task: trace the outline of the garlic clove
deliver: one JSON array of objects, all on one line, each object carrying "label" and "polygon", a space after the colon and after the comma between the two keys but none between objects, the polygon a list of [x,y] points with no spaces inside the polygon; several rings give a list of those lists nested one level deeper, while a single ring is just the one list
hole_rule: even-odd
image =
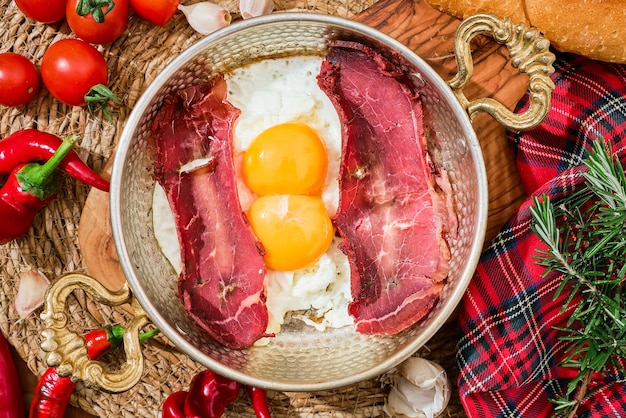
[{"label": "garlic clove", "polygon": [[273,11],[274,5],[273,0],[240,0],[239,5],[240,12],[244,20],[250,18],[269,14]]},{"label": "garlic clove", "polygon": [[444,369],[436,363],[420,357],[410,357],[398,366],[399,373],[418,387],[427,388],[434,386],[432,385],[441,384],[447,380],[447,375]]},{"label": "garlic clove", "polygon": [[178,9],[182,11],[191,27],[199,33],[205,35],[213,32],[230,24],[232,20],[232,18],[228,10],[219,5],[209,2],[201,2],[186,6],[179,4]]},{"label": "garlic clove", "polygon": [[20,276],[20,281],[17,294],[14,302],[16,310],[21,319],[24,319],[43,304],[45,298],[45,294],[50,284],[48,278],[40,271],[36,269],[30,269],[22,272]]},{"label": "garlic clove", "polygon": [[407,382],[404,378],[400,377],[396,383],[391,389],[383,409],[386,414],[392,417],[402,418],[407,417],[420,418],[424,418],[427,416],[420,411],[417,411],[413,404],[413,402],[407,398],[408,394],[404,391],[401,391],[398,384],[400,380]]},{"label": "garlic clove", "polygon": [[388,415],[396,417],[427,418],[433,418],[439,415],[445,410],[450,398],[450,383],[445,371],[440,365],[425,359],[417,357],[411,357],[397,367],[399,375],[388,396],[387,401],[384,406],[384,410]]}]

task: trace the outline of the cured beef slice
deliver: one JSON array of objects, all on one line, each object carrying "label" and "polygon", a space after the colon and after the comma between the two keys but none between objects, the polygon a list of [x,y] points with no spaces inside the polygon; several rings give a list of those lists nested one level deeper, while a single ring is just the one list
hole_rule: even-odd
[{"label": "cured beef slice", "polygon": [[[178,288],[186,309],[194,320],[214,338],[224,345],[236,349],[248,347],[265,334],[268,322],[268,314],[265,302],[264,278],[266,271],[259,245],[244,217],[237,197],[231,147],[232,126],[240,112],[226,101],[226,83],[222,77],[217,77],[208,82],[173,93],[165,101],[154,122],[153,128],[156,144],[155,177],[165,190],[176,221],[182,261],[182,269],[179,279]],[[204,162],[195,166],[189,165],[193,161]]]},{"label": "cured beef slice", "polygon": [[358,43],[342,42],[335,45],[323,63],[318,82],[334,104],[343,122],[342,163],[340,173],[340,197],[338,211],[333,221],[343,240],[343,251],[347,254],[351,267],[351,289],[353,298],[348,311],[354,317],[357,331],[364,334],[392,335],[415,323],[430,311],[440,295],[449,267],[450,253],[444,235],[448,214],[445,198],[435,184],[443,178],[438,168],[430,162],[423,129],[423,113],[420,100],[403,82],[402,72],[374,51]]}]

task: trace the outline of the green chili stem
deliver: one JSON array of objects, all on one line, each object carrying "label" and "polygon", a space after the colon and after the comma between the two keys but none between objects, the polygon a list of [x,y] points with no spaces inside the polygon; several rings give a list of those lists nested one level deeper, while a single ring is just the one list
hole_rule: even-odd
[{"label": "green chili stem", "polygon": [[59,147],[55,152],[51,158],[42,165],[29,169],[29,175],[30,183],[35,184],[43,184],[57,168],[61,163],[65,157],[73,148],[79,137],[78,135],[72,134],[65,138]]},{"label": "green chili stem", "polygon": [[74,145],[78,140],[80,136],[73,134],[65,138],[54,153],[44,164],[36,163],[30,163],[21,168],[15,175],[23,191],[27,192],[44,200],[53,193],[56,188],[56,178],[54,175],[58,167],[67,155],[73,148]]}]

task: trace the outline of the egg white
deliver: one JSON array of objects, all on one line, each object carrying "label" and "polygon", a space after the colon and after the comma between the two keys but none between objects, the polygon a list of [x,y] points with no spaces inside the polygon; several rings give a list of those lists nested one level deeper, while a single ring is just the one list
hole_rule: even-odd
[{"label": "egg white", "polygon": [[[341,151],[341,127],[339,118],[329,98],[318,87],[316,78],[323,58],[312,56],[298,56],[278,59],[265,60],[237,69],[225,75],[228,86],[228,100],[242,112],[234,128],[233,146],[239,199],[243,210],[247,211],[255,197],[246,186],[241,175],[241,162],[244,153],[257,135],[266,129],[277,124],[289,122],[300,122],[306,124],[317,131],[325,146],[328,159],[328,168],[322,195],[325,207],[331,217],[336,213],[339,196],[338,180]],[[351,300],[349,262],[338,246],[340,239],[336,237],[327,251],[311,266],[295,271],[277,271],[268,269],[266,277],[266,302],[269,315],[268,333],[278,333],[287,321],[298,319],[322,332],[326,327],[337,328],[353,324],[353,320],[346,307]],[[164,193],[157,182],[153,200],[153,219],[155,235],[164,254],[178,274],[180,273],[180,252],[173,217]]]}]

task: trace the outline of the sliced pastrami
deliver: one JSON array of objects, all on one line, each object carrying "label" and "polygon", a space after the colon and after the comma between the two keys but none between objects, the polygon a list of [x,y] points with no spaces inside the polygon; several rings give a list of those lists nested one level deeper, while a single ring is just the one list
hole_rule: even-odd
[{"label": "sliced pastrami", "polygon": [[226,101],[226,81],[221,77],[217,77],[208,82],[173,93],[166,99],[154,122],[153,128],[156,144],[155,177],[164,188],[175,218],[181,250],[182,266],[178,287],[185,306],[191,317],[215,339],[226,346],[237,349],[248,347],[265,334],[269,316],[265,303],[264,280],[266,269],[258,242],[252,233],[241,209],[237,196],[231,146],[231,139],[233,124],[240,112]]},{"label": "sliced pastrami", "polygon": [[421,102],[403,81],[402,72],[376,52],[358,43],[342,42],[335,45],[323,63],[318,82],[335,105],[343,124],[343,147],[340,177],[340,203],[334,222],[343,240],[343,249],[350,261],[352,296],[349,312],[354,317],[357,331],[365,334],[392,335],[414,324],[430,311],[440,295],[449,270],[450,252],[444,237],[448,215],[445,197],[435,184],[446,179],[430,160],[425,141]]}]

